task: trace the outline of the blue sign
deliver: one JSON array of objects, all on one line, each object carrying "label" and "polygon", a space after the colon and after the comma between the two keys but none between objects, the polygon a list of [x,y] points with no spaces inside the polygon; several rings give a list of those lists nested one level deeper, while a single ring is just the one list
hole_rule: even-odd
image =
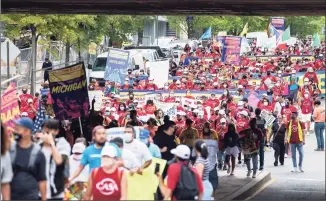
[{"label": "blue sign", "polygon": [[128,64],[129,60],[129,51],[112,48],[110,48],[108,54],[106,68],[104,75],[104,80],[105,80],[118,83],[124,83],[124,80],[127,73]]}]

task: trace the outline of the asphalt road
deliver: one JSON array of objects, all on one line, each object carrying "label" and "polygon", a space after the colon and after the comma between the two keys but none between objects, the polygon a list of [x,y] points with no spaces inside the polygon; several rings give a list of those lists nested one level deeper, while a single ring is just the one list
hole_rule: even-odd
[{"label": "asphalt road", "polygon": [[[292,173],[291,171],[293,167],[291,158],[285,158],[285,162],[284,166],[274,166],[274,156],[273,158],[274,151],[265,152],[265,170],[270,171],[272,175],[272,181],[268,184],[262,187],[255,195],[247,200],[319,200],[326,200],[325,197],[325,152],[317,152],[313,150],[316,148],[316,139],[314,134],[306,137],[306,145],[304,145],[304,156],[303,165],[304,173]],[[298,152],[297,157],[298,159]]]}]

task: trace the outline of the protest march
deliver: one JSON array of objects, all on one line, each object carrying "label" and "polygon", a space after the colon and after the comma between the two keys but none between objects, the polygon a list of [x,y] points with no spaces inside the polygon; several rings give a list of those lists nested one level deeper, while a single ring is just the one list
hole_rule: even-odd
[{"label": "protest march", "polygon": [[[304,173],[303,156],[306,136],[316,135],[317,148],[313,151],[324,152],[325,109],[323,105],[325,96],[325,60],[326,44],[316,34],[310,42],[300,40],[290,44],[284,40],[287,29],[280,32],[270,22],[269,27],[269,38],[263,41],[256,39],[249,42],[245,36],[210,36],[205,45],[201,44],[195,48],[186,45],[180,48],[180,56],[177,60],[173,58],[142,68],[132,68],[128,65],[131,55],[129,51],[110,47],[106,62],[102,79],[90,79],[83,61],[61,68],[49,70],[38,95],[30,94],[28,87],[18,90],[15,82],[11,82],[1,97],[1,154],[2,198],[6,200],[135,200],[212,200],[219,191],[219,174],[224,171],[231,176],[236,175],[237,164],[244,164],[247,169],[246,176],[255,179],[260,171],[266,169],[264,155],[265,151],[275,151],[274,166],[283,166],[287,157],[292,158],[293,166],[288,172]],[[295,156],[298,149],[299,157]]]}]

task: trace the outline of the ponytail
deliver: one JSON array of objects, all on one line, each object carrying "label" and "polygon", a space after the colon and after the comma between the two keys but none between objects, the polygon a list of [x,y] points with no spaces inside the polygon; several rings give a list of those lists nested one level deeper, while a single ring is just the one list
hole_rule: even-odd
[{"label": "ponytail", "polygon": [[197,140],[195,144],[195,147],[196,151],[200,152],[202,158],[207,159],[208,157],[208,149],[206,143],[202,140]]}]

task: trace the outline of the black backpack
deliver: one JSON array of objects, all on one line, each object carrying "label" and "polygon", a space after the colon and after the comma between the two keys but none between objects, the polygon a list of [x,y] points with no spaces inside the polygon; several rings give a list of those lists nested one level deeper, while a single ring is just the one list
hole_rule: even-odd
[{"label": "black backpack", "polygon": [[197,183],[197,179],[195,174],[188,165],[186,165],[182,164],[181,167],[179,179],[177,186],[173,194],[176,198],[178,200],[195,200],[195,197],[198,196],[199,192]]}]

